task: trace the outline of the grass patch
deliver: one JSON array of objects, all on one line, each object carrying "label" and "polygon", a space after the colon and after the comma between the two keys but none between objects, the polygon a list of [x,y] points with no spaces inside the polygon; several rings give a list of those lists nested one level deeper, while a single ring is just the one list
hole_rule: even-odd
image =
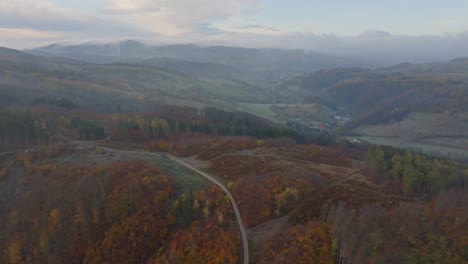
[{"label": "grass patch", "polygon": [[355,128],[353,132],[363,136],[376,137],[401,137],[412,138],[435,137],[451,137],[455,136],[460,137],[468,137],[468,122],[465,118],[444,114],[418,113],[410,113],[406,118],[400,121],[374,125],[365,125]]},{"label": "grass patch", "polygon": [[271,110],[271,104],[254,104],[240,103],[237,109],[238,111],[242,111],[261,117],[265,118],[273,122],[282,122],[278,119],[276,114]]},{"label": "grass patch", "polygon": [[206,187],[211,183],[202,176],[195,173],[178,164],[173,162],[167,158],[150,158],[148,161],[161,168],[161,170],[176,181],[177,190],[175,191],[179,194],[191,192],[197,192]]},{"label": "grass patch", "polygon": [[[266,96],[256,93],[252,90],[252,87],[243,87],[239,84],[231,82],[224,81],[218,80],[205,80],[205,82],[194,88],[197,88],[212,96],[228,100],[232,100],[240,102],[263,102],[269,99]],[[251,88],[247,90],[246,88]]]},{"label": "grass patch", "polygon": [[358,139],[359,139],[372,144],[390,146],[400,148],[405,148],[410,149],[416,152],[420,152],[431,155],[447,157],[452,158],[459,158],[463,159],[468,158],[468,150],[447,147],[434,145],[415,142],[410,141],[410,142],[404,140],[400,138],[392,137],[370,137],[364,136],[362,137],[352,137]]}]

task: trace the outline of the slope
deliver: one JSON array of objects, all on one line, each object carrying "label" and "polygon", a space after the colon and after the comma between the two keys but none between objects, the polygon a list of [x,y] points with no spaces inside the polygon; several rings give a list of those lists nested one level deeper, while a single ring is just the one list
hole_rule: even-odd
[{"label": "slope", "polygon": [[120,107],[124,107],[129,111],[140,110],[155,102],[159,102],[169,99],[181,99],[201,102],[208,105],[217,100],[226,101],[262,102],[268,99],[261,89],[256,89],[247,84],[236,81],[214,80],[203,80],[180,74],[156,67],[124,64],[111,64],[105,65],[93,64],[66,59],[47,58],[28,54],[8,49],[0,49],[0,93],[2,98],[12,98],[25,104],[40,97],[64,98],[71,100],[80,105],[106,111],[115,111]]}]

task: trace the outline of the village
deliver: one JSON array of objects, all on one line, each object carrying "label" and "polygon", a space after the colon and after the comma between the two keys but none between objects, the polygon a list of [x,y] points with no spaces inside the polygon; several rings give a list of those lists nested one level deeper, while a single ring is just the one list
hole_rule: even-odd
[{"label": "village", "polygon": [[341,127],[352,120],[351,116],[342,114],[337,114],[330,116],[328,120],[321,122],[313,121],[315,122],[307,122],[300,118],[292,118],[287,120],[286,125],[287,127],[296,131],[304,133],[325,134],[331,134],[335,132],[335,130]]}]

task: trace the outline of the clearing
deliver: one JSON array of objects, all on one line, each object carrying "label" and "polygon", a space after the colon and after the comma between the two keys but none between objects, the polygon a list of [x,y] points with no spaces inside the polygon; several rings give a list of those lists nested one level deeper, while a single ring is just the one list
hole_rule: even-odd
[{"label": "clearing", "polygon": [[402,148],[408,148],[413,150],[430,154],[456,157],[461,158],[468,157],[468,116],[459,114],[452,115],[444,114],[418,113],[410,113],[406,118],[400,121],[376,125],[367,125],[361,126],[353,130],[353,134],[360,135],[352,138],[359,139],[374,144],[381,145],[385,145]]}]

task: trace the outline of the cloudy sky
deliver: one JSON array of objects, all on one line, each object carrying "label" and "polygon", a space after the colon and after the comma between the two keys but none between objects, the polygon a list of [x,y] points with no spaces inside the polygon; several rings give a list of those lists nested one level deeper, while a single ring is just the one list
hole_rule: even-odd
[{"label": "cloudy sky", "polygon": [[411,54],[413,48],[429,43],[423,50],[433,54],[434,49],[443,50],[451,49],[445,56],[464,55],[468,41],[468,0],[394,0],[390,1],[370,0],[286,0],[27,0],[0,0],[0,45],[16,48],[27,48],[55,42],[111,41],[125,39],[137,39],[159,44],[180,43],[218,44],[261,47],[302,48],[334,53],[358,53],[364,50],[371,52],[382,52],[382,48],[389,47],[388,52]]}]

